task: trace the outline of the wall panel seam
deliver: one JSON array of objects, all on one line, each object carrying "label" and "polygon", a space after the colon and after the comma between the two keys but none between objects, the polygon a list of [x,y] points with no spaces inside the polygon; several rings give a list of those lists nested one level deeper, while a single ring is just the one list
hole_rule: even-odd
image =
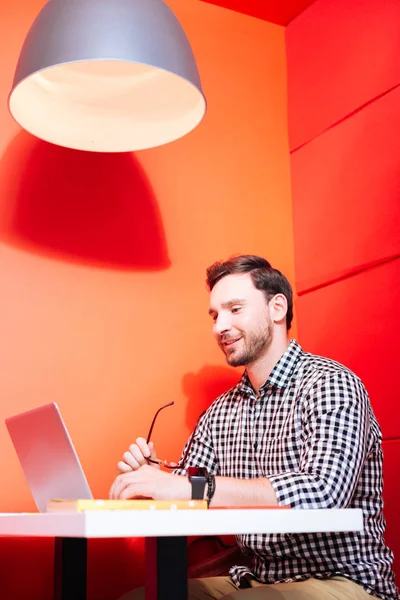
[{"label": "wall panel seam", "polygon": [[400,82],[387,90],[376,96],[359,106],[355,109],[324,129],[290,151],[290,154],[293,154],[306,146],[325,133],[339,125],[352,117],[363,110],[365,108],[389,94],[395,90],[400,87]]},{"label": "wall panel seam", "polygon": [[332,278],[310,287],[297,292],[298,296],[302,296],[320,289],[334,284],[339,282],[353,277],[358,275],[363,272],[379,267],[383,265],[400,259],[400,254],[396,253],[395,255],[381,259],[367,265],[363,265],[355,268],[350,272],[340,276]]}]

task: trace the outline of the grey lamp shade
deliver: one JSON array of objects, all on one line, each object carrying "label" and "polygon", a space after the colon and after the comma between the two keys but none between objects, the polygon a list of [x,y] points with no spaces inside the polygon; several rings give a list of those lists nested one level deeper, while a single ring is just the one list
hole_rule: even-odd
[{"label": "grey lamp shade", "polygon": [[195,59],[187,37],[174,13],[162,0],[49,0],[34,21],[22,48],[9,98],[9,109],[13,117],[23,128],[43,140],[74,149],[103,152],[123,152],[155,147],[175,140],[187,134],[199,124],[206,112],[206,104]]}]

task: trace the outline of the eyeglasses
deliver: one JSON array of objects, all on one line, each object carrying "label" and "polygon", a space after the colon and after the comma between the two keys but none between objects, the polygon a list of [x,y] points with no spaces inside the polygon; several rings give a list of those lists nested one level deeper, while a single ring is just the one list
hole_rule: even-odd
[{"label": "eyeglasses", "polygon": [[[200,415],[197,420],[188,444],[186,448],[185,452],[183,456],[178,463],[170,462],[161,459],[155,458],[157,459],[146,458],[149,463],[157,464],[164,467],[168,469],[175,469],[184,468],[186,461],[190,451],[196,430],[200,420],[203,415],[206,411],[203,411]],[[147,445],[150,442],[152,433],[158,414],[164,409],[174,404],[174,401],[172,401],[158,409],[153,418],[146,441]]]}]

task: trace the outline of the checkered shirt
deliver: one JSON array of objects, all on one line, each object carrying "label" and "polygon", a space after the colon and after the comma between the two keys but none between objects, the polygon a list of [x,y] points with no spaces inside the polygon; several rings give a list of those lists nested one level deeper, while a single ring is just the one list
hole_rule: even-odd
[{"label": "checkered shirt", "polygon": [[[360,379],[348,369],[334,361],[304,352],[296,341],[292,340],[286,352],[277,363],[257,397],[245,372],[237,385],[216,399],[201,419],[196,429],[187,465],[205,467],[215,475],[246,479],[267,477],[274,490],[279,504],[304,509],[333,508],[361,508],[364,516],[364,532],[294,534],[254,534],[238,535],[237,540],[242,552],[251,558],[252,567],[234,566],[229,570],[233,581],[238,587],[242,577],[249,575],[264,583],[276,583],[302,581],[311,577],[323,579],[333,576],[344,576],[359,584],[369,593],[386,600],[399,599],[392,570],[393,555],[383,541],[385,522],[382,512],[382,436],[366,391]],[[181,475],[185,470],[175,470]]]}]

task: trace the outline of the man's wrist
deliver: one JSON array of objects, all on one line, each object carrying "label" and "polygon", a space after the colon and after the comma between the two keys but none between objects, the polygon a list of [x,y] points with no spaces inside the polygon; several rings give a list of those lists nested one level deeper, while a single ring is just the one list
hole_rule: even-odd
[{"label": "man's wrist", "polygon": [[171,499],[180,500],[186,500],[191,498],[191,485],[187,477],[180,475],[176,475],[172,475],[176,480],[176,486],[173,488],[177,490]]}]

